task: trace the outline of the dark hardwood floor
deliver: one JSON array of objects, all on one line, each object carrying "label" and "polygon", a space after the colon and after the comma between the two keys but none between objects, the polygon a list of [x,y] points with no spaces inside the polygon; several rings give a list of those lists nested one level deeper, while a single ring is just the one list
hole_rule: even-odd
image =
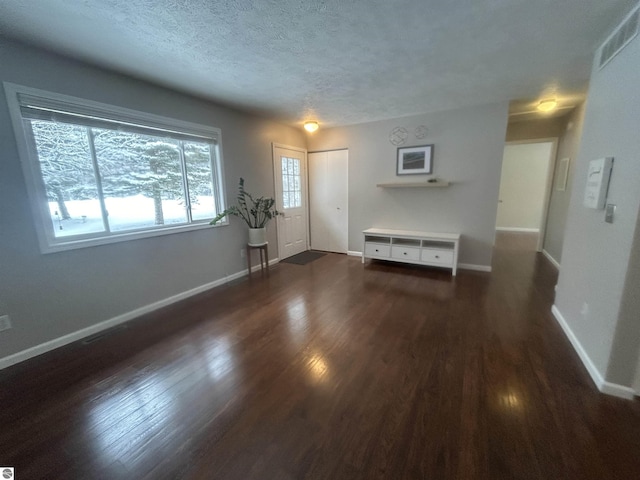
[{"label": "dark hardwood floor", "polygon": [[329,254],[307,265],[279,264],[266,276],[254,275],[146,316],[93,341],[76,343],[0,372],[0,466],[15,466],[17,479],[435,479],[629,479],[640,478],[640,403],[599,394],[550,312],[557,272],[541,255],[523,248],[509,248],[509,239],[501,238],[494,259],[493,274],[461,270],[454,280],[447,271],[382,263],[361,264],[358,258]]}]

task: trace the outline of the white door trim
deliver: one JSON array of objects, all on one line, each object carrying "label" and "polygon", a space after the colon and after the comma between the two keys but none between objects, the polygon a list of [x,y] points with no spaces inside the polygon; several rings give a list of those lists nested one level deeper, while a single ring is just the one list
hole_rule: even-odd
[{"label": "white door trim", "polygon": [[[302,153],[303,161],[306,174],[307,185],[305,187],[303,194],[306,207],[306,226],[305,224],[306,232],[306,249],[310,250],[310,230],[309,219],[308,176],[308,167],[307,150],[304,148],[280,143],[276,142],[272,142],[272,167],[274,191],[275,196],[278,193],[276,179],[276,173],[277,169],[276,164],[276,149],[279,148],[295,151]],[[280,245],[278,226],[278,222],[276,221],[276,225],[277,245]]]}]

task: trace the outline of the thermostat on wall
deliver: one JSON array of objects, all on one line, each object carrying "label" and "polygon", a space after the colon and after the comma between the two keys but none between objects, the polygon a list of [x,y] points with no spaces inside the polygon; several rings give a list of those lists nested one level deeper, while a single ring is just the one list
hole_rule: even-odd
[{"label": "thermostat on wall", "polygon": [[586,208],[600,209],[604,209],[613,161],[613,157],[600,158],[602,159],[592,160],[589,164],[588,173],[584,199],[584,204]]}]

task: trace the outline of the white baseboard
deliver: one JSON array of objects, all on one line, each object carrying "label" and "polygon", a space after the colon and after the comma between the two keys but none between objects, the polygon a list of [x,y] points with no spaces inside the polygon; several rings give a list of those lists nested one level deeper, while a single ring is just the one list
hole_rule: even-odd
[{"label": "white baseboard", "polygon": [[578,339],[573,332],[564,317],[555,304],[551,308],[552,313],[563,330],[594,382],[598,388],[604,383],[604,379],[601,374],[592,361]]},{"label": "white baseboard", "polygon": [[469,270],[485,272],[491,272],[493,268],[489,265],[481,265],[473,264],[459,263],[458,265],[458,269],[462,269]]},{"label": "white baseboard", "polygon": [[[127,322],[146,314],[232,281],[248,274],[248,268],[241,271],[161,300],[138,308],[91,326],[35,346],[0,359],[0,370],[74,342],[97,334],[103,331]],[[279,263],[279,257],[269,261],[269,266]],[[260,265],[252,266],[252,272],[260,270]]]},{"label": "white baseboard", "polygon": [[554,304],[552,307],[552,313],[563,330],[582,362],[600,392],[622,398],[627,399],[633,399],[635,394],[634,389],[621,385],[612,383],[605,381],[602,375],[592,361],[578,339],[573,332],[562,314]]},{"label": "white baseboard", "polygon": [[539,233],[539,228],[530,228],[508,227],[496,227],[496,231],[514,232],[531,233]]},{"label": "white baseboard", "polygon": [[542,252],[542,253],[556,268],[556,269],[560,270],[560,263],[555,260],[547,251],[543,249]]},{"label": "white baseboard", "polygon": [[635,390],[629,387],[604,381],[600,388],[600,392],[610,395],[625,399],[632,400],[637,394]]},{"label": "white baseboard", "polygon": [[[229,278],[231,280],[227,280],[230,281],[241,277],[244,275],[248,274],[248,269],[246,269],[242,271],[225,278]],[[261,270],[261,266],[259,263],[258,265],[254,265],[251,269],[252,273]],[[277,258],[269,260],[269,266],[272,266],[278,263],[279,263],[279,258]],[[235,278],[230,278],[233,277]],[[228,282],[223,282],[226,283]]]},{"label": "white baseboard", "polygon": [[347,251],[347,255],[350,256],[362,257],[362,252],[354,251]]},{"label": "white baseboard", "polygon": [[[489,265],[478,265],[474,264],[458,263],[458,269],[471,270],[475,271],[488,272],[492,272],[492,267]],[[362,252],[349,251],[347,255],[362,257]],[[415,265],[420,265],[419,263]]]}]

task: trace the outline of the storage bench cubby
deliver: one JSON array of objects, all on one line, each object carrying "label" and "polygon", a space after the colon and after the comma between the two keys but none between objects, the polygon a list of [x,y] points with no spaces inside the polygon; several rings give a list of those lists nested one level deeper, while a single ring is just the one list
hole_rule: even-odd
[{"label": "storage bench cubby", "polygon": [[452,270],[452,275],[456,276],[459,241],[460,234],[397,230],[372,228],[363,231],[364,239],[364,247],[362,259],[363,264],[366,258],[377,259],[449,268]]}]

